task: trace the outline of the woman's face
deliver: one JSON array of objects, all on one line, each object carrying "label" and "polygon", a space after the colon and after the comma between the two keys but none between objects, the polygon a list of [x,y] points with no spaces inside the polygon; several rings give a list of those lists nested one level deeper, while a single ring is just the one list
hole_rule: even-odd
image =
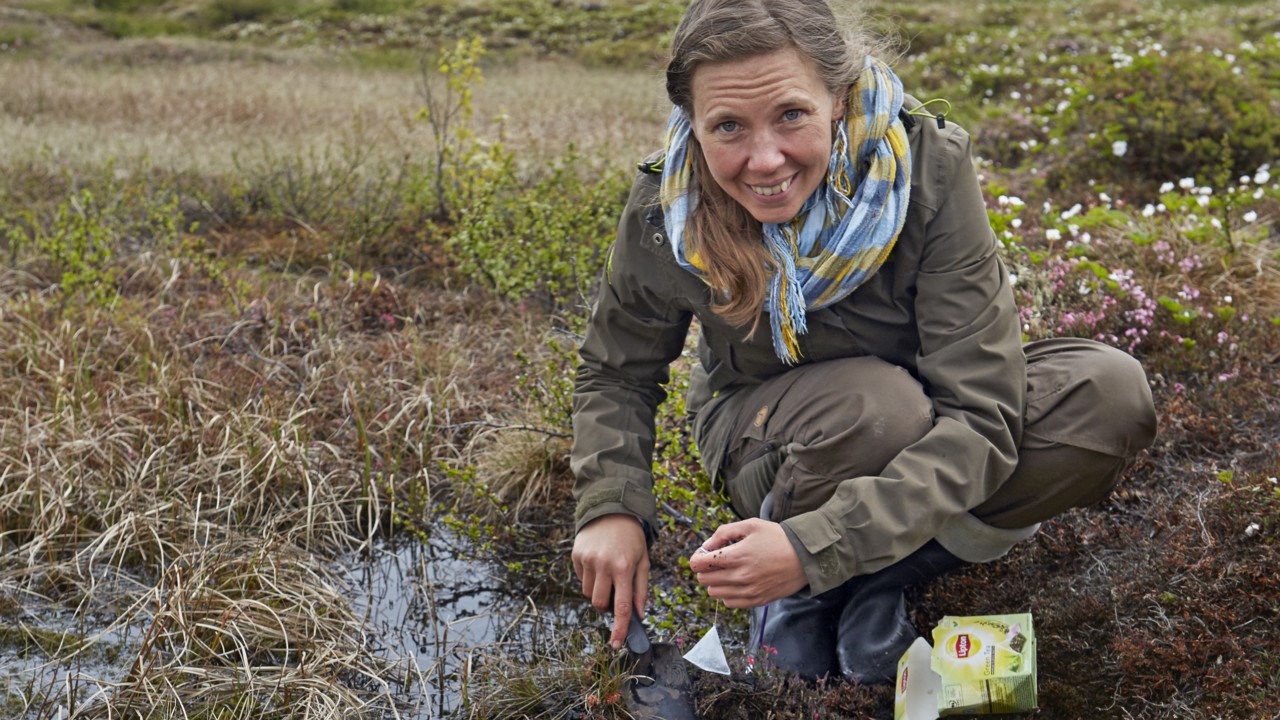
[{"label": "woman's face", "polygon": [[692,76],[693,131],[701,147],[712,176],[718,185],[761,223],[781,223],[791,220],[826,176],[832,144],[832,121],[843,114],[843,104],[826,89],[812,63],[795,49],[788,48],[759,56],[699,65]]}]

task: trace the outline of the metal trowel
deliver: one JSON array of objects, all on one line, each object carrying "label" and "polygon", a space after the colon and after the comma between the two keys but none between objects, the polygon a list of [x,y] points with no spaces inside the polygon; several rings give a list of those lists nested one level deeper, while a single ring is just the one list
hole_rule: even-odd
[{"label": "metal trowel", "polygon": [[695,705],[689,676],[684,665],[684,660],[677,648],[669,643],[651,643],[637,612],[633,611],[628,629],[625,645],[634,665],[632,676],[627,680],[624,695],[627,708],[637,720],[696,720]]}]

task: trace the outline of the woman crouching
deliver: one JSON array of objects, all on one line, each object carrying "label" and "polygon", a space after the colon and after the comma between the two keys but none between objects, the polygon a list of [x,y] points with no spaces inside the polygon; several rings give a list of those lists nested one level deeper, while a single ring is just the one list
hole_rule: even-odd
[{"label": "woman crouching", "polygon": [[656,515],[651,472],[656,408],[693,316],[700,320],[699,365],[691,377],[689,405],[705,468],[743,520],[720,527],[689,560],[700,584],[729,607],[753,609],[752,642],[776,648],[778,665],[810,677],[840,674],[861,684],[889,681],[902,652],[917,635],[903,604],[903,589],[969,563],[994,561],[1056,514],[1104,499],[1126,466],[1155,439],[1155,413],[1143,369],[1122,351],[1087,340],[1058,338],[1022,345],[1016,307],[962,129],[925,111],[861,35],[841,27],[826,2],[811,0],[694,0],[677,30],[666,80],[672,109],[664,149],[641,164],[606,270],[583,347],[575,392],[573,464],[577,504],[574,567],[595,608],[614,610],[613,644],[620,647],[633,609],[644,609]]}]

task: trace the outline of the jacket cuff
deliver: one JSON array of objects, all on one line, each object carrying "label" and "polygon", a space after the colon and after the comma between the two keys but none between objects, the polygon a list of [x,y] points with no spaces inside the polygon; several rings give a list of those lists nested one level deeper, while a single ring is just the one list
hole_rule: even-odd
[{"label": "jacket cuff", "polygon": [[841,585],[856,573],[857,561],[847,551],[841,552],[840,534],[828,519],[816,510],[785,520],[781,524],[800,560],[810,586],[801,595],[816,596]]},{"label": "jacket cuff", "polygon": [[632,481],[616,481],[604,487],[595,488],[583,494],[577,504],[575,515],[575,533],[580,531],[588,523],[600,517],[611,514],[625,514],[636,518],[642,525],[647,541],[651,546],[656,539],[656,502],[651,491]]}]

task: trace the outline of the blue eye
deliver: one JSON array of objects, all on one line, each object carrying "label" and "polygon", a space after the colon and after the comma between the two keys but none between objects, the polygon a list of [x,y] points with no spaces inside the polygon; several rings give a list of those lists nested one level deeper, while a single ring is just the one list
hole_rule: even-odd
[{"label": "blue eye", "polygon": [[724,133],[732,133],[739,129],[739,124],[735,121],[726,121],[721,123],[717,126],[717,130]]},{"label": "blue eye", "polygon": [[803,111],[796,109],[792,109],[783,113],[783,117],[786,121],[791,122],[797,121],[803,117]]}]

